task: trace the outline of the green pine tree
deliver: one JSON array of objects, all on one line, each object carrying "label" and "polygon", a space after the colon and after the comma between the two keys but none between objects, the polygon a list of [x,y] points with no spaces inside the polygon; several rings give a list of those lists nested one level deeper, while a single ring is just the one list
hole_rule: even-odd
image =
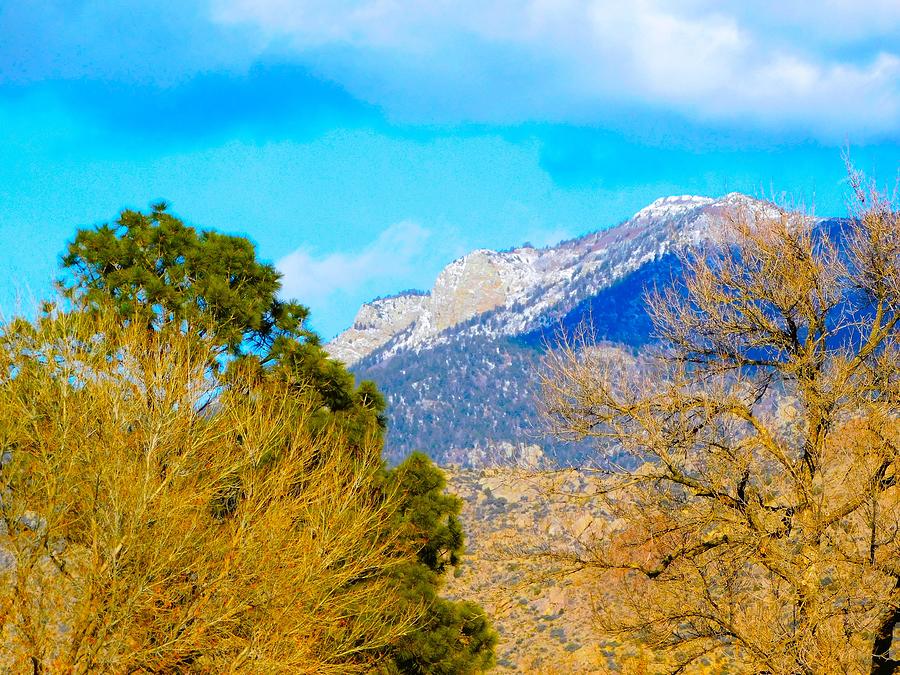
[{"label": "green pine tree", "polygon": [[[59,283],[68,298],[85,311],[111,302],[122,321],[141,321],[152,331],[164,324],[191,326],[220,346],[220,361],[213,365],[224,384],[236,382],[235,375],[282,378],[316,398],[319,408],[315,423],[322,427],[338,425],[352,446],[363,447],[362,438],[384,439],[386,401],[372,381],[357,382],[343,364],[328,357],[317,335],[305,326],[309,309],[295,301],[279,300],[280,275],[272,265],[258,261],[254,245],[247,238],[194,229],[170,213],[164,202],[145,213],[123,210],[115,224],[78,230],[61,261],[68,276]],[[442,472],[421,453],[415,453],[395,469],[383,471],[384,490],[398,490],[402,499],[389,528],[398,536],[398,556],[414,552],[415,559],[394,571],[400,614],[404,605],[428,607],[421,623],[399,643],[380,654],[385,672],[446,674],[478,672],[493,666],[496,637],[483,610],[476,603],[446,600],[439,595],[443,575],[460,562],[464,540],[459,518],[460,498],[445,493],[446,482]],[[232,510],[241,490],[236,484],[216,507],[226,516]]]},{"label": "green pine tree", "polygon": [[387,474],[387,481],[399,489],[403,499],[395,527],[401,531],[403,540],[416,551],[416,561],[408,563],[397,574],[402,602],[414,604],[424,600],[429,606],[426,621],[386,652],[389,659],[384,669],[388,672],[419,674],[431,673],[443,675],[480,672],[494,666],[494,648],[497,638],[483,609],[474,602],[449,600],[439,595],[443,577],[450,568],[459,565],[464,551],[464,535],[459,518],[462,502],[456,495],[447,494],[445,474],[425,455],[415,451],[403,462]]},{"label": "green pine tree", "polygon": [[189,325],[220,346],[224,380],[238,372],[283,378],[315,395],[319,404],[318,425],[337,423],[345,429],[353,445],[362,446],[361,439],[374,425],[383,429],[385,401],[371,381],[356,385],[354,378],[341,363],[329,358],[316,333],[305,326],[310,312],[301,303],[279,299],[280,273],[270,264],[258,261],[254,245],[247,238],[208,231],[198,231],[170,213],[165,203],[157,203],[146,213],[124,210],[114,224],[78,230],[61,260],[68,277],[59,282],[65,294],[79,306],[88,309],[111,301],[123,320],[145,322],[151,329],[164,323]]}]

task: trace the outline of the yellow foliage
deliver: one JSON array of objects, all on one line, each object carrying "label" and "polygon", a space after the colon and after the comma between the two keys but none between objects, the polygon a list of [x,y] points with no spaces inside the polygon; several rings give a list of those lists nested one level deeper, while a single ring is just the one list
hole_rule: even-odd
[{"label": "yellow foliage", "polygon": [[[838,234],[798,213],[730,213],[720,246],[684,255],[685,286],[649,294],[649,307],[661,345],[640,363],[590,348],[590,340],[570,342],[549,357],[543,384],[546,413],[561,435],[597,438],[601,446],[629,452],[640,468],[615,470],[593,500],[617,526],[599,536],[543,545],[543,558],[594,573],[598,590],[608,591],[595,616],[602,635],[636,645],[635,672],[697,672],[720,660],[735,673],[890,673],[900,669],[895,633],[900,624],[900,409],[900,212],[850,171],[860,211]],[[653,652],[655,663],[645,662],[641,646]]]},{"label": "yellow foliage", "polygon": [[215,357],[207,342],[174,329],[151,331],[94,315],[53,313],[34,324],[18,321],[6,325],[0,340],[0,644],[5,645],[0,668],[44,672],[286,672],[345,673],[367,670],[373,652],[409,630],[417,617],[393,609],[388,569],[404,562],[385,527],[394,499],[379,488],[377,452],[350,454],[337,432],[311,436],[305,422],[312,413],[301,398],[272,383],[222,389],[210,374]]}]

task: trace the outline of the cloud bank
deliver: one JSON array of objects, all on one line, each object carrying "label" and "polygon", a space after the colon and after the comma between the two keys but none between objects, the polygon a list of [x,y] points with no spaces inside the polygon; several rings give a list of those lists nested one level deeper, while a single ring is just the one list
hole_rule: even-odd
[{"label": "cloud bank", "polygon": [[494,0],[459,0],[422,3],[415,0],[215,0],[212,18],[222,26],[255,27],[258,50],[295,53],[328,79],[339,82],[353,94],[380,106],[399,121],[450,123],[514,123],[538,119],[557,122],[588,123],[616,111],[623,115],[632,106],[652,106],[701,121],[803,131],[833,140],[845,136],[867,137],[900,133],[900,4],[892,0],[801,2],[766,0],[758,3],[648,0]]},{"label": "cloud bank", "polygon": [[[900,136],[900,3],[895,0],[757,0],[401,0],[206,0],[202,2],[126,0],[112,4],[100,1],[38,0],[33,3],[0,3],[0,33],[7,38],[0,48],[0,86],[22,87],[40,83],[94,83],[83,95],[114,104],[116,118],[128,117],[145,106],[131,104],[128,91],[138,92],[145,102],[171,101],[183,114],[196,95],[228,93],[218,109],[252,118],[259,105],[250,94],[258,79],[267,109],[280,109],[265,93],[287,73],[298,80],[296,95],[286,81],[284,118],[305,117],[305,101],[313,108],[340,98],[331,85],[385,111],[391,122],[430,125],[556,123],[628,129],[634,111],[673,114],[697,123],[810,136],[830,142]],[[322,92],[309,77],[324,81]]]}]

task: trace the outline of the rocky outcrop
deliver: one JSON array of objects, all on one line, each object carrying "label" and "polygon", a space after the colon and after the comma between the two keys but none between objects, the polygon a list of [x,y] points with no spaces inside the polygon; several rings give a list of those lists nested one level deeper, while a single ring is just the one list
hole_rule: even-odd
[{"label": "rocky outcrop", "polygon": [[[719,199],[691,196],[666,197],[652,203],[621,224],[540,250],[527,246],[503,252],[477,250],[445,267],[428,293],[377,300],[362,308],[353,326],[328,346],[332,354],[347,361],[358,378],[374,380],[387,399],[388,430],[384,456],[396,462],[413,450],[423,450],[440,463],[479,466],[519,460],[510,449],[539,447],[547,461],[579,465],[599,451],[590,439],[572,443],[547,434],[539,410],[539,382],[545,350],[563,334],[572,334],[587,326],[600,343],[620,345],[622,357],[638,356],[632,367],[640,369],[640,353],[653,339],[653,327],[643,299],[646,288],[665,286],[682,273],[676,250],[688,245],[719,239],[728,232],[720,227],[730,215],[748,209],[752,214],[779,215],[773,205],[737,193]],[[615,462],[631,461],[613,448],[602,448],[601,455]]]},{"label": "rocky outcrop", "polygon": [[421,316],[423,305],[429,298],[426,294],[408,292],[385,298],[380,298],[363,305],[358,312],[352,326],[329,343],[327,347],[331,356],[351,365],[381,347],[397,334],[403,331]]},{"label": "rocky outcrop", "polygon": [[[406,349],[424,349],[447,340],[450,334],[462,331],[507,336],[528,333],[558,319],[581,301],[671,250],[714,235],[715,226],[729,213],[744,209],[769,212],[774,206],[734,192],[720,199],[687,195],[662,198],[651,203],[623,224],[540,250],[529,246],[506,251],[477,250],[449,264],[439,275],[431,291],[423,294],[403,294],[370,302],[361,308],[352,327],[326,345],[330,354],[351,366],[373,354],[385,360]],[[469,326],[479,316],[488,320]]]}]

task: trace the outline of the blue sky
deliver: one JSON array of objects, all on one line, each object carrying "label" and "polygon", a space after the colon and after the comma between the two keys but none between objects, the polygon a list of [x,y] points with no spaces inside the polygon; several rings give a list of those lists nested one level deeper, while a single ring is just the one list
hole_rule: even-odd
[{"label": "blue sky", "polygon": [[442,265],[473,248],[547,244],[619,222],[658,196],[689,193],[717,196],[736,189],[760,196],[789,196],[831,216],[846,212],[841,149],[848,144],[856,165],[892,188],[900,167],[900,4],[894,0],[794,2],[619,0],[254,0],[164,1],[35,0],[0,3],[0,270],[0,306],[7,315],[49,293],[60,253],[77,227],[111,221],[123,207],[142,208],[163,197],[191,224],[249,235],[284,274],[285,292],[312,306],[314,326],[328,338],[349,324],[360,302],[408,287],[429,287]]}]

